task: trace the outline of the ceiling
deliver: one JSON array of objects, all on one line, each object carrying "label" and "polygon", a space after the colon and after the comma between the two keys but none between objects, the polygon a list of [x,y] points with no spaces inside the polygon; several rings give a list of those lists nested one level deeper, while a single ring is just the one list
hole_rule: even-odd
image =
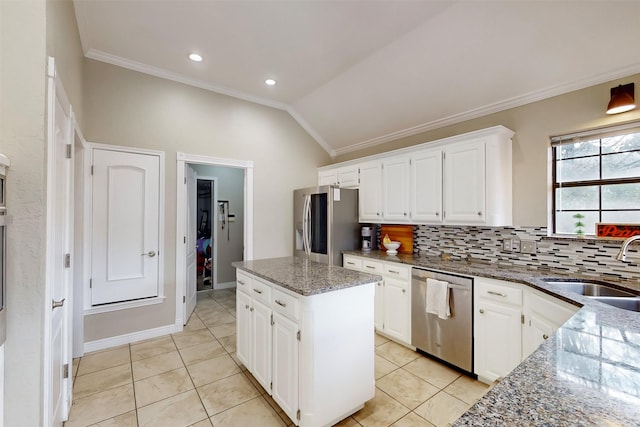
[{"label": "ceiling", "polygon": [[[333,156],[532,102],[640,72],[640,1],[562,1],[306,0],[74,0],[82,47],[87,57],[288,111],[327,152]],[[205,58],[197,64],[186,57],[194,51]],[[277,80],[275,87],[263,84],[268,77]]]}]

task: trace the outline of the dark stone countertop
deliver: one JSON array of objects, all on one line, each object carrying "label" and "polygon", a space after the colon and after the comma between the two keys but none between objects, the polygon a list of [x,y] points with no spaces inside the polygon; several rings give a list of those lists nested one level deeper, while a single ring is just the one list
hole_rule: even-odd
[{"label": "dark stone countertop", "polygon": [[485,277],[521,283],[572,303],[582,308],[535,351],[455,422],[454,426],[622,426],[640,425],[640,313],[613,307],[563,289],[560,285],[550,285],[541,280],[552,278],[599,280],[623,288],[640,291],[640,281],[616,281],[609,277],[558,274],[553,271],[475,262],[467,260],[445,260],[438,258],[407,255],[390,256],[380,251],[349,251],[343,253],[466,275]]},{"label": "dark stone countertop", "polygon": [[379,281],[383,278],[374,274],[362,273],[336,266],[331,266],[296,257],[286,257],[234,262],[232,266],[290,290],[303,296],[307,296],[329,292]]}]

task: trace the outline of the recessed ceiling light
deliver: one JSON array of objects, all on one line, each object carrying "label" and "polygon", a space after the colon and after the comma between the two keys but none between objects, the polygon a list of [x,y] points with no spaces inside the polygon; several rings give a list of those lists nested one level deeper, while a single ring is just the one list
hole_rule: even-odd
[{"label": "recessed ceiling light", "polygon": [[195,62],[201,62],[203,59],[204,58],[200,55],[195,53],[193,53],[189,55],[189,59]]},{"label": "recessed ceiling light", "polygon": [[265,79],[265,84],[270,85],[268,86],[272,86],[276,84],[276,81],[272,79],[267,79],[266,81]]}]

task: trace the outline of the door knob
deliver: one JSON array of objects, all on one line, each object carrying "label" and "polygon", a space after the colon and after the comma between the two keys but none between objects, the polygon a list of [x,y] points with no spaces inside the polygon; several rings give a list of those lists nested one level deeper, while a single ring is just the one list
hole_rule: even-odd
[{"label": "door knob", "polygon": [[146,256],[153,257],[157,254],[156,253],[155,251],[150,251],[147,253],[140,254],[143,256]]},{"label": "door knob", "polygon": [[59,307],[63,307],[64,303],[66,299],[64,297],[62,300],[58,301],[52,300],[52,310]]}]

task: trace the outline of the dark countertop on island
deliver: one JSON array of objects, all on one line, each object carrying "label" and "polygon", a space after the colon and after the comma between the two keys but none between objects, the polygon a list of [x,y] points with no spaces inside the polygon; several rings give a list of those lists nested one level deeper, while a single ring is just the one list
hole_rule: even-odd
[{"label": "dark countertop on island", "polygon": [[266,259],[234,262],[232,266],[290,290],[300,295],[307,296],[319,294],[380,281],[382,277],[378,275],[358,272],[337,266],[331,266],[296,257]]},{"label": "dark countertop on island", "polygon": [[380,251],[348,251],[343,253],[466,275],[485,277],[521,283],[582,307],[578,312],[526,359],[455,422],[454,426],[621,426],[640,425],[640,313],[610,306],[546,283],[541,279],[556,278],[570,278],[606,281],[622,288],[640,290],[640,283],[636,281],[617,281],[590,276],[560,274],[553,271],[475,262],[471,260],[446,260],[439,258],[408,255],[390,256]]}]

